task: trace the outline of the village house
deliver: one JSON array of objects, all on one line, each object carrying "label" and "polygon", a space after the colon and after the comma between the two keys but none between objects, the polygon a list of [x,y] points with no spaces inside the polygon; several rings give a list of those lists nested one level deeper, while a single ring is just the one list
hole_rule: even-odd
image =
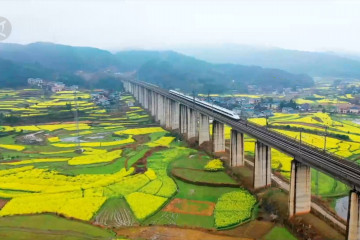
[{"label": "village house", "polygon": [[56,83],[52,83],[51,90],[53,92],[59,92],[64,90],[65,88],[65,84],[61,82],[54,82]]},{"label": "village house", "polygon": [[290,107],[283,107],[282,109],[282,113],[288,113],[293,114],[294,113],[298,113],[298,111]]},{"label": "village house", "polygon": [[354,107],[350,104],[346,103],[342,104],[337,104],[337,112],[343,114],[345,114],[349,113],[350,109],[350,108]]},{"label": "village house", "polygon": [[356,106],[354,106],[350,108],[348,112],[352,114],[359,114],[360,112],[360,107]]},{"label": "village house", "polygon": [[28,78],[27,81],[29,85],[38,86],[38,87],[42,87],[42,86],[44,82],[44,80],[40,78]]}]

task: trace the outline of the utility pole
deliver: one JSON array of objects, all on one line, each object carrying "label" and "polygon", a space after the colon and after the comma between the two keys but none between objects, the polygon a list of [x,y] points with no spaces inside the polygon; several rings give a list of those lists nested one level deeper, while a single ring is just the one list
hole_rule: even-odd
[{"label": "utility pole", "polygon": [[323,151],[326,152],[326,146],[327,136],[327,132],[328,126],[325,126],[325,132],[324,143],[324,147]]},{"label": "utility pole", "polygon": [[315,192],[316,192],[316,196],[320,195],[319,194],[319,172],[320,171],[316,170],[316,184],[315,182],[316,187]]},{"label": "utility pole", "polygon": [[[316,187],[315,192],[316,190],[316,196],[319,196],[319,172],[320,171],[316,170],[316,181],[315,185]],[[326,146],[327,136],[327,132],[328,126],[325,126],[324,144],[324,146],[323,151],[326,152]]]},{"label": "utility pole", "polygon": [[[298,150],[300,153],[301,148],[302,138],[302,131],[300,130],[299,135],[299,139]],[[295,136],[295,141],[297,138],[297,136]]]},{"label": "utility pole", "polygon": [[266,128],[268,128],[268,121],[269,115],[267,113],[265,117],[266,119]]}]

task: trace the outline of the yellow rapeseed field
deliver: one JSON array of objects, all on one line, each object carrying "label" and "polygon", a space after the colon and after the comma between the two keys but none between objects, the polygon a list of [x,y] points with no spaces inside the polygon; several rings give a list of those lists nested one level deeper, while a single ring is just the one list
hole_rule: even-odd
[{"label": "yellow rapeseed field", "polygon": [[156,196],[153,195],[140,192],[135,192],[125,196],[125,198],[134,214],[137,219],[142,220],[146,219],[149,216],[158,210],[167,200],[167,198]]},{"label": "yellow rapeseed field", "polygon": [[176,137],[161,137],[160,139],[156,140],[153,142],[149,142],[147,145],[151,147],[159,147],[157,146],[169,147],[169,146],[171,143],[175,138]]},{"label": "yellow rapeseed field", "polygon": [[84,198],[81,191],[75,191],[73,192],[62,193],[48,194],[33,194],[20,197],[16,197],[11,200],[0,212],[0,216],[14,215],[21,214],[34,214],[46,212],[53,212],[64,215],[68,217],[74,217],[78,219],[85,220],[90,220],[95,212],[97,211],[107,198],[105,197],[88,197]]},{"label": "yellow rapeseed field", "polygon": [[92,154],[75,157],[74,157],[70,160],[68,162],[69,165],[78,165],[91,164],[105,162],[109,162],[114,160],[120,157],[122,152],[122,150],[116,150],[114,151],[108,152],[106,153]]},{"label": "yellow rapeseed field", "polygon": [[0,148],[9,149],[7,150],[21,151],[25,149],[25,146],[10,144],[0,144]]},{"label": "yellow rapeseed field", "polygon": [[60,141],[59,137],[49,137],[48,140],[49,142],[54,143],[55,142],[59,142]]},{"label": "yellow rapeseed field", "polygon": [[67,161],[71,158],[42,158],[38,159],[34,159],[24,160],[13,162],[6,162],[0,164],[7,165],[22,165],[35,163],[52,162],[56,162]]},{"label": "yellow rapeseed field", "polygon": [[140,128],[128,129],[115,132],[114,133],[118,135],[126,134],[131,135],[140,135],[153,133],[158,132],[165,132],[165,130],[163,128],[159,127],[148,127],[146,128]]}]

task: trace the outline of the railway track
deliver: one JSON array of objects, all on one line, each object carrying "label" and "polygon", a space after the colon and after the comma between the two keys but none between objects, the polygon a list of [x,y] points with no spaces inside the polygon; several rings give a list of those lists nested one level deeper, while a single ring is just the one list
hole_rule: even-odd
[{"label": "railway track", "polygon": [[227,116],[223,115],[208,108],[199,105],[195,102],[172,94],[168,91],[160,88],[155,85],[143,82],[132,80],[125,80],[144,87],[150,90],[189,107],[203,114],[211,117],[215,120],[230,126],[234,130],[247,134],[272,147],[293,157],[298,161],[327,174],[345,183],[360,192],[360,169],[358,165],[352,162],[325,152],[312,146],[299,142],[284,135],[269,130],[264,127],[251,123],[245,120],[235,120]]}]

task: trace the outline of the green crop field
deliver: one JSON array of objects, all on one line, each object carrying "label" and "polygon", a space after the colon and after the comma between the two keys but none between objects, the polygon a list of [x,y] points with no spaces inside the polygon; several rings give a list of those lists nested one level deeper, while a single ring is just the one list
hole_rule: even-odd
[{"label": "green crop field", "polygon": [[282,227],[275,227],[265,236],[264,240],[296,240],[296,239],[286,228]]},{"label": "green crop field", "polygon": [[[4,124],[0,126],[0,201],[4,204],[0,211],[0,232],[18,239],[29,237],[35,239],[94,239],[98,238],[115,239],[115,234],[110,228],[133,226],[164,225],[173,225],[216,229],[215,205],[224,194],[239,190],[239,184],[226,174],[225,170],[221,167],[215,171],[209,171],[204,167],[213,159],[203,152],[187,147],[186,143],[179,141],[167,131],[153,123],[151,118],[145,110],[138,106],[128,107],[128,102],[135,102],[132,96],[126,95],[120,96],[119,111],[109,112],[93,104],[88,92],[81,92],[82,99],[78,101],[80,119],[78,126],[73,120],[73,112],[76,105],[72,92],[61,92],[45,97],[37,96],[23,97],[22,90],[14,90],[3,96],[1,109],[10,110],[14,116],[22,117],[26,123],[8,125]],[[228,210],[240,219],[245,210],[248,217],[253,215],[253,206],[249,206],[242,210]],[[48,112],[60,112],[69,114],[69,118],[62,120]],[[224,224],[234,228],[243,222],[237,220]],[[181,199],[182,204],[174,204],[174,209],[168,207],[177,199]],[[28,142],[29,138],[36,138],[39,142]],[[17,225],[21,226],[26,230],[18,232]],[[12,108],[7,106],[13,101]],[[104,227],[94,226],[90,223]]]},{"label": "green crop field", "polygon": [[[360,154],[360,126],[352,121],[353,116],[347,116],[334,114],[322,113],[309,113],[293,114],[275,113],[274,116],[268,118],[268,128],[293,138],[299,141],[301,132],[301,138],[302,142],[312,145],[320,149],[324,149],[328,152],[355,162],[359,162]],[[312,169],[312,193],[330,201],[348,195],[349,187],[341,182],[336,180],[331,177]],[[292,158],[272,148],[272,166],[273,170],[283,175],[284,177],[289,178]],[[254,152],[254,144],[248,137],[245,144],[245,150],[248,155],[253,156]],[[262,125],[266,124],[265,118],[254,118],[249,121]],[[327,136],[325,143],[325,135]]]}]

